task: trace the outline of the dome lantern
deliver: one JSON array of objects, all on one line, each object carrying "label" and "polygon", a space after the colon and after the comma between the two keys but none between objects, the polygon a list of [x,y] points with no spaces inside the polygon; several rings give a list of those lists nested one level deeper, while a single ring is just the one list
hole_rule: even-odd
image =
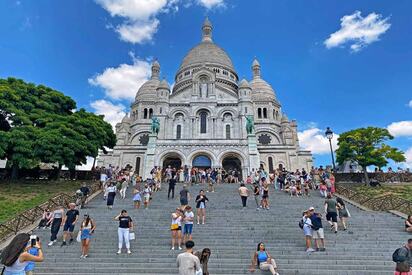
[{"label": "dome lantern", "polygon": [[255,58],[252,64],[253,78],[260,78],[261,72],[261,68],[260,64],[256,58]]},{"label": "dome lantern", "polygon": [[160,65],[158,61],[156,60],[155,60],[152,65],[151,70],[151,79],[159,79],[160,69]]},{"label": "dome lantern", "polygon": [[208,18],[207,16],[203,24],[202,29],[202,42],[212,42],[212,25]]}]

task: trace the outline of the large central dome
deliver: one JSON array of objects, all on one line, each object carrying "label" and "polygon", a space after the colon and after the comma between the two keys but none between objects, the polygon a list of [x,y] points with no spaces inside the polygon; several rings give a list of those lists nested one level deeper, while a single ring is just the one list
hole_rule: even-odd
[{"label": "large central dome", "polygon": [[221,48],[212,42],[206,41],[202,41],[202,42],[190,50],[188,54],[184,58],[179,70],[194,65],[198,65],[210,63],[213,64],[218,64],[228,68],[234,71],[233,63],[225,51]]},{"label": "large central dome", "polygon": [[213,65],[221,67],[230,71],[235,72],[233,64],[231,60],[225,51],[220,47],[213,43],[212,38],[212,26],[207,17],[203,24],[202,29],[202,41],[196,46],[190,50],[183,60],[178,71],[179,72],[186,69],[186,68],[205,65]]}]

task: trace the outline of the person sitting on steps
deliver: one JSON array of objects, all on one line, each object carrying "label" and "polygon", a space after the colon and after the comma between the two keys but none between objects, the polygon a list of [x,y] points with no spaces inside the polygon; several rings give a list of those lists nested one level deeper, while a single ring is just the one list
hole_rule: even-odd
[{"label": "person sitting on steps", "polygon": [[408,215],[407,220],[405,220],[405,228],[406,232],[410,232],[411,234],[412,230],[412,215]]},{"label": "person sitting on steps", "polygon": [[269,270],[270,271],[272,275],[280,275],[277,271],[277,266],[275,261],[270,255],[268,251],[266,251],[264,243],[260,242],[257,247],[257,249],[252,258],[252,263],[249,270],[250,272],[254,272],[257,266],[260,270],[265,271]]}]

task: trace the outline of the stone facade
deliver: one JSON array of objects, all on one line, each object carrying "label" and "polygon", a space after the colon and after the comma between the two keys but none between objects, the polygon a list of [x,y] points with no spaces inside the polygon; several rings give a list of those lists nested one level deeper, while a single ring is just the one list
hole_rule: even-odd
[{"label": "stone facade", "polygon": [[[252,64],[253,79],[249,82],[244,79],[240,81],[231,60],[224,50],[212,42],[212,26],[207,18],[202,27],[202,41],[187,54],[176,74],[174,86],[172,90],[167,82],[159,79],[160,65],[156,60],[152,66],[152,77],[141,86],[132,105],[130,114],[126,115],[121,122],[116,125],[117,144],[110,154],[98,156],[98,166],[106,166],[110,164],[123,167],[129,165],[136,169],[139,174],[147,177],[153,165],[164,167],[166,165],[223,167],[227,169],[235,167],[245,175],[252,170],[262,166],[267,170],[276,169],[279,165],[292,170],[304,168],[309,169],[312,165],[312,153],[300,149],[297,134],[297,125],[295,121],[290,121],[282,111],[273,89],[261,76],[261,68],[259,62],[255,59]],[[246,129],[246,117],[250,115],[254,116],[255,132],[248,136]],[[151,121],[154,116],[160,120],[160,132],[156,135],[150,133]]]}]

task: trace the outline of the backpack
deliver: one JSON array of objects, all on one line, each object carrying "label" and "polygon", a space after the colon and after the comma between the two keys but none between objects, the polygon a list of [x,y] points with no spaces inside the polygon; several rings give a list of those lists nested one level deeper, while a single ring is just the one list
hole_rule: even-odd
[{"label": "backpack", "polygon": [[406,261],[406,255],[403,255],[402,250],[403,252],[405,248],[406,250],[406,247],[402,247],[397,249],[393,252],[392,258],[393,262],[397,263]]},{"label": "backpack", "polygon": [[298,224],[298,225],[302,230],[304,226],[304,222],[303,219],[301,219]]}]

